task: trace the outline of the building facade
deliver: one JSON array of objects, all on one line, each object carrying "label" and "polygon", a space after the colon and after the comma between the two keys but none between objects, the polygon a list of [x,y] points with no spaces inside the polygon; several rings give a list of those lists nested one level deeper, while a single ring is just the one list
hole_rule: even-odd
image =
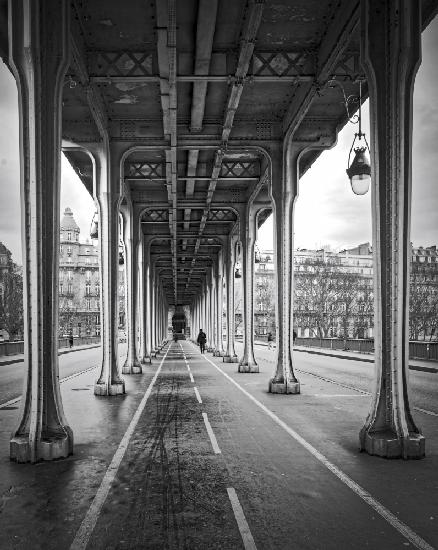
[{"label": "building facade", "polygon": [[98,248],[91,242],[80,243],[80,229],[75,220],[71,208],[66,208],[63,215],[60,226],[59,295],[59,305],[60,319],[59,326],[60,336],[66,336],[72,334],[76,336],[93,336],[100,335],[100,282]]}]

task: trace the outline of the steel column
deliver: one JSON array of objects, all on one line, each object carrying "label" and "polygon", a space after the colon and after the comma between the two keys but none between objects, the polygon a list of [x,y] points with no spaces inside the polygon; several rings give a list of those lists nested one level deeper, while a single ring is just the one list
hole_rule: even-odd
[{"label": "steel column", "polygon": [[375,349],[376,380],[370,412],[360,435],[360,448],[370,454],[390,458],[421,458],[425,456],[425,439],[415,424],[411,414],[409,402],[409,315],[410,251],[410,215],[411,205],[413,88],[416,73],[421,61],[421,17],[419,0],[362,0],[361,7],[362,41],[361,46],[362,62],[366,72],[369,89],[371,112],[373,249],[374,259]]},{"label": "steel column", "polygon": [[59,0],[33,1],[15,0],[9,2],[9,60],[17,83],[20,118],[20,170],[24,279],[24,363],[26,367],[26,376],[18,426],[14,430],[10,444],[10,458],[18,462],[34,462],[65,457],[73,452],[73,434],[64,415],[59,387],[58,362],[58,339],[59,215],[60,160],[61,146],[61,107],[64,78],[69,64],[69,5]]}]

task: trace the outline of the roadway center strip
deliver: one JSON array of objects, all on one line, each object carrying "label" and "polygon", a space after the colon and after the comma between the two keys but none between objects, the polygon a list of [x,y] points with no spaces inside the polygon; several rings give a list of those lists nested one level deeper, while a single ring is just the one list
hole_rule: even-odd
[{"label": "roadway center strip", "polygon": [[400,520],[369,493],[346,474],[331,462],[311,444],[290,427],[276,415],[241,386],[230,376],[204,354],[204,358],[262,410],[278,425],[307,450],[320,462],[348,487],[373,509],[403,536],[417,548],[421,550],[434,550],[434,548],[430,545],[409,527]]},{"label": "roadway center strip", "polygon": [[85,550],[96,524],[103,506],[105,502],[117,473],[134,431],[136,427],[160,372],[169,350],[168,348],[137,409],[116,451],[85,517],[81,524],[71,545],[69,550]]},{"label": "roadway center strip", "polygon": [[207,414],[204,411],[202,414],[207,431],[208,434],[215,454],[221,454],[221,451],[218,445],[217,440],[210,424]]},{"label": "roadway center strip", "polygon": [[235,517],[242,539],[245,550],[257,550],[254,539],[253,538],[249,526],[247,522],[241,505],[234,488],[227,488],[227,492],[230,500]]}]

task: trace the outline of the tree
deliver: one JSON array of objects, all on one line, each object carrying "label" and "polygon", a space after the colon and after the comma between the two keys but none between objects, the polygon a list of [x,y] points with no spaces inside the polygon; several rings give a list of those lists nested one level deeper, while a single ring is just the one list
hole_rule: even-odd
[{"label": "tree", "polygon": [[414,340],[425,339],[428,335],[430,340],[435,337],[438,327],[438,284],[435,266],[431,266],[427,264],[413,264],[412,267],[410,281],[410,315],[409,319],[410,339]]},{"label": "tree", "polygon": [[0,298],[0,327],[2,327],[8,332],[11,339],[17,339],[22,337],[23,331],[23,281],[22,276],[15,264],[12,264],[11,269],[2,273],[0,284],[1,291]]},{"label": "tree", "polygon": [[332,259],[325,260],[321,257],[307,258],[303,263],[295,265],[294,306],[294,312],[297,324],[303,328],[308,328],[310,333],[321,338],[328,337],[333,326],[337,313],[338,298],[336,277],[340,271],[339,265]]}]

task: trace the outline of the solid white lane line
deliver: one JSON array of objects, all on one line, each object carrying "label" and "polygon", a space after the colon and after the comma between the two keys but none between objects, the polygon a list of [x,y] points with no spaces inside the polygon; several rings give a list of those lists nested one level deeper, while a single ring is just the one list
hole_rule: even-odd
[{"label": "solid white lane line", "polygon": [[186,367],[187,365],[187,369],[190,373],[190,369],[191,370],[189,365],[187,362]]},{"label": "solid white lane line", "polygon": [[16,398],[15,398],[1,404],[0,405],[0,409],[7,407],[10,405],[12,405],[20,401],[21,400],[21,396],[20,396]]},{"label": "solid white lane line", "polygon": [[69,550],[85,550],[96,524],[103,506],[109,493],[112,484],[116,476],[122,460],[126,451],[133,433],[135,429],[163,365],[169,350],[168,348],[138,407],[118,447],[99,487],[91,505],[84,519],[81,524],[71,545]]},{"label": "solid white lane line", "polygon": [[356,398],[369,397],[369,396],[362,394],[310,394],[311,396],[318,397],[328,398],[335,397],[351,397]]},{"label": "solid white lane line", "polygon": [[189,373],[189,374],[191,382],[194,383],[194,379],[192,374],[190,370]]},{"label": "solid white lane line", "polygon": [[236,492],[234,488],[227,488],[227,492],[232,506],[236,521],[241,535],[245,550],[257,550],[255,543],[248,524],[245,517],[242,507],[237,496]]},{"label": "solid white lane line", "polygon": [[438,417],[438,413],[424,409],[417,407],[413,407],[414,409],[415,410],[423,413],[429,415]]},{"label": "solid white lane line", "polygon": [[209,422],[207,414],[204,411],[202,414],[207,431],[215,454],[219,454],[222,452],[221,451],[218,445],[215,435]]},{"label": "solid white lane line", "polygon": [[196,396],[199,403],[202,404],[202,400],[198,390],[197,387],[194,387],[194,391]]},{"label": "solid white lane line", "polygon": [[205,359],[210,362],[212,366],[220,372],[233,384],[262,410],[278,425],[307,450],[320,462],[381,516],[403,536],[417,548],[421,550],[435,550],[428,543],[399,519],[379,502],[369,493],[331,462],[320,452],[264,405],[242,387],[230,376],[217,365],[205,356]]},{"label": "solid white lane line", "polygon": [[[296,368],[295,371],[303,373],[309,375],[322,380],[328,383],[335,385],[358,392],[365,396],[371,396],[370,392],[357,388],[353,386],[341,383],[329,378],[318,375],[317,374],[302,370],[303,369]],[[438,413],[418,407],[414,406],[413,409],[424,414],[438,417]]]},{"label": "solid white lane line", "polygon": [[[73,374],[60,379],[60,384],[65,382],[71,379],[79,376],[92,370],[94,370],[99,367],[98,366],[97,364],[96,366],[90,367],[88,368]],[[16,403],[20,401],[21,399],[21,395],[8,401],[0,404],[0,409],[4,408],[8,406]]]}]

